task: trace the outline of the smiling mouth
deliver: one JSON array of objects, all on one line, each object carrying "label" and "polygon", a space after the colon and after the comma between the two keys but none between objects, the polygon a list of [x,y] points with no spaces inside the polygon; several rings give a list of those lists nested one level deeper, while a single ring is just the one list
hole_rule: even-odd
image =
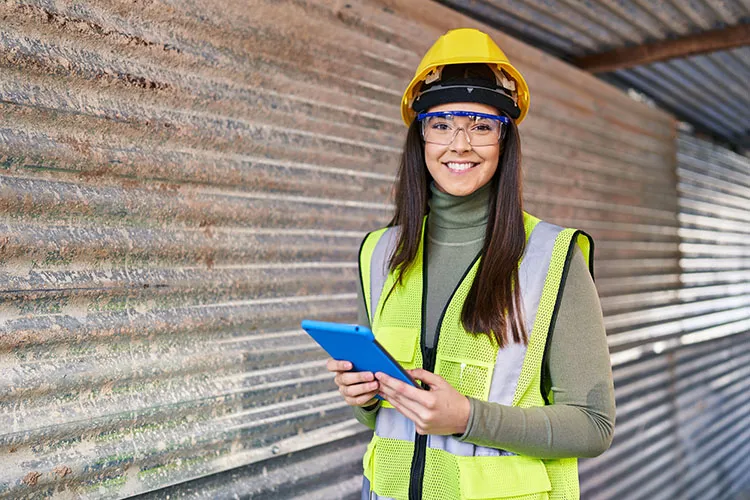
[{"label": "smiling mouth", "polygon": [[480,163],[470,162],[447,162],[443,163],[450,171],[456,173],[460,173],[465,172],[478,165]]}]

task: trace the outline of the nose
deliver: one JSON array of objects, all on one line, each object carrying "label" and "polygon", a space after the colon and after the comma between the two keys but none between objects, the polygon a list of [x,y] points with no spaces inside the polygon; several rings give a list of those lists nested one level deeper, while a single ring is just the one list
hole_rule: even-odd
[{"label": "nose", "polygon": [[451,150],[459,153],[471,150],[472,148],[469,136],[464,128],[458,128],[451,144]]}]

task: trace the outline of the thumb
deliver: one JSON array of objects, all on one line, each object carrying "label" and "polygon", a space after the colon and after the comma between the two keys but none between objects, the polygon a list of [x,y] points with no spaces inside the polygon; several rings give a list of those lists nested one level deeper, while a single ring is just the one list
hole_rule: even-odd
[{"label": "thumb", "polygon": [[437,386],[445,384],[445,380],[441,377],[427,370],[419,368],[421,369],[414,369],[408,370],[410,374],[413,378],[418,379],[427,384],[431,386]]}]

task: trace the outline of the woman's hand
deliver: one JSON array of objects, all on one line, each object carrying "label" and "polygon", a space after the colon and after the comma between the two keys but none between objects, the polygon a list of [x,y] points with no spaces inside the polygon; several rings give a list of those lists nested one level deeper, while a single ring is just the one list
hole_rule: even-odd
[{"label": "woman's hand", "polygon": [[338,361],[333,359],[329,359],[326,366],[329,371],[336,374],[334,380],[347,404],[351,406],[369,406],[378,401],[375,398],[381,385],[376,381],[372,372],[350,372],[352,365],[349,361]]},{"label": "woman's hand", "polygon": [[408,370],[412,378],[420,380],[429,386],[429,391],[416,388],[380,372],[375,374],[376,379],[380,382],[380,394],[402,414],[414,422],[416,426],[417,433],[424,435],[428,434],[443,435],[463,434],[466,430],[470,413],[470,401],[455,389],[443,378],[426,370],[420,369]]}]

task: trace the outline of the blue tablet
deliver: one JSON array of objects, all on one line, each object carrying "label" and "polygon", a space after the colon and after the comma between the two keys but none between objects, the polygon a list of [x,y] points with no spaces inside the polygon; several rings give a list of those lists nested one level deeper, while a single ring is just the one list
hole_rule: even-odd
[{"label": "blue tablet", "polygon": [[367,327],[349,324],[304,320],[300,325],[333,359],[352,362],[353,367],[352,371],[358,371],[381,372],[416,387],[420,388],[404,369],[375,338],[371,330]]}]

